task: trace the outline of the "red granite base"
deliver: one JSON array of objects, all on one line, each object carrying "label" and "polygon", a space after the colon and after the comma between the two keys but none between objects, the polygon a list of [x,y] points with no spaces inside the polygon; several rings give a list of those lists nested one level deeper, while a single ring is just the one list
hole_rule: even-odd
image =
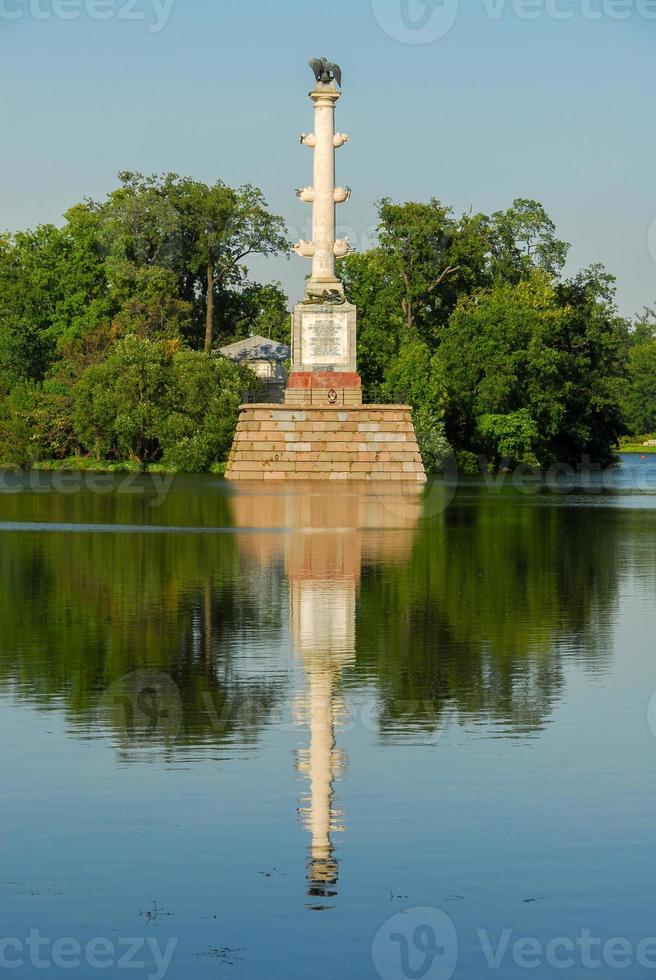
[{"label": "red granite base", "polygon": [[287,388],[296,389],[303,389],[338,390],[346,388],[361,388],[361,377],[356,373],[324,372],[295,372],[290,375]]}]

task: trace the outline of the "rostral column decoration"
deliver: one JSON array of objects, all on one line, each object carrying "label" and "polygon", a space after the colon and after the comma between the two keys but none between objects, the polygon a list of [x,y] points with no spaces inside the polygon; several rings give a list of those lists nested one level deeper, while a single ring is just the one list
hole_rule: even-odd
[{"label": "rostral column decoration", "polygon": [[341,70],[338,65],[329,64],[326,59],[309,61],[317,81],[317,87],[309,94],[315,106],[315,132],[301,135],[301,144],[314,149],[314,186],[297,190],[298,197],[313,206],[313,238],[311,242],[302,241],[294,248],[298,255],[312,259],[312,274],[306,286],[306,298],[313,300],[333,298],[335,293],[343,295],[343,287],[335,272],[335,259],[345,257],[351,250],[348,239],[336,240],[336,205],[347,202],[352,194],[350,188],[335,188],[335,151],[349,141],[348,135],[335,132],[335,106],[341,95],[336,86],[341,86],[342,79]]},{"label": "rostral column decoration", "polygon": [[309,61],[317,83],[310,95],[314,108],[315,122],[314,133],[301,135],[301,143],[314,151],[314,181],[312,186],[298,189],[297,196],[313,206],[313,239],[309,242],[303,240],[294,247],[298,255],[312,260],[312,271],[305,288],[305,299],[294,308],[292,336],[292,370],[286,394],[286,403],[295,406],[354,406],[362,403],[361,379],[357,373],[356,360],[357,308],[346,302],[343,285],[336,274],[336,259],[345,257],[352,251],[348,238],[336,239],[336,206],[349,200],[351,193],[350,188],[335,187],[335,153],[350,137],[335,131],[335,106],[341,96],[342,73],[340,67],[324,58]]}]

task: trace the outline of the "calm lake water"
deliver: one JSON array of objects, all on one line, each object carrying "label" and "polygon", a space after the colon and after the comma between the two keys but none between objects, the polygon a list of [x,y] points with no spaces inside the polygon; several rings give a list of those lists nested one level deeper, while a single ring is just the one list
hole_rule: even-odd
[{"label": "calm lake water", "polygon": [[[170,951],[170,980],[221,977],[335,980],[585,976],[596,962],[595,976],[655,976],[656,885],[656,663],[656,459],[632,457],[617,471],[553,484],[433,483],[423,495],[398,497],[389,488],[233,488],[218,478],[3,476],[0,497],[0,776],[0,941],[13,977],[159,976],[154,949]],[[34,929],[44,941],[37,953],[50,967],[45,973],[26,942]],[[141,943],[128,972],[126,937]],[[78,969],[75,947],[53,947],[69,936],[82,952]]]}]

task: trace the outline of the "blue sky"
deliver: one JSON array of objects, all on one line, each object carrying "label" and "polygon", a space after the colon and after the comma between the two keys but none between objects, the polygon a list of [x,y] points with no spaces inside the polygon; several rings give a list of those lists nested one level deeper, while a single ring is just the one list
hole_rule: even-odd
[{"label": "blue sky", "polygon": [[[340,219],[356,245],[364,248],[375,219],[374,201],[384,194],[399,200],[439,198],[458,210],[500,210],[520,196],[541,200],[556,222],[561,236],[572,243],[570,269],[601,261],[618,277],[620,306],[627,315],[656,300],[656,224],[656,135],[653,102],[656,89],[656,0],[441,0],[322,0],[0,0],[1,149],[0,227],[14,229],[60,219],[65,208],[86,196],[101,197],[115,185],[118,170],[174,171],[204,179],[256,183],[298,237],[309,237],[309,208],[295,199],[294,188],[311,182],[311,154],[298,144],[298,133],[312,129],[307,57],[325,54],[344,66],[344,96],[338,110],[338,128],[351,134],[351,141],[339,154],[339,181],[354,188],[352,202],[340,209]],[[255,264],[254,275],[281,278],[294,301],[301,293],[307,264],[297,258]]]}]

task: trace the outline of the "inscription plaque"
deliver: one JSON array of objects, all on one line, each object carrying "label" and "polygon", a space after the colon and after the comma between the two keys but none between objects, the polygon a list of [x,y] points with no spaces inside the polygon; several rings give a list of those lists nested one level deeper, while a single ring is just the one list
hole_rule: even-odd
[{"label": "inscription plaque", "polygon": [[304,364],[310,366],[343,366],[348,365],[349,354],[348,347],[348,314],[344,312],[318,313],[306,313],[302,319],[302,359]]}]

